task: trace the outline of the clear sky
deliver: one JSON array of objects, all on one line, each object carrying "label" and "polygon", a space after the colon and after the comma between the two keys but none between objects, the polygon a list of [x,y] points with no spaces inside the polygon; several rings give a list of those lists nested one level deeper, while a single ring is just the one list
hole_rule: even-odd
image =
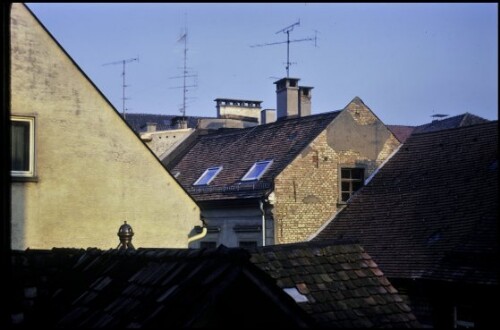
[{"label": "clear sky", "polygon": [[102,65],[107,63],[140,57],[126,65],[127,97],[126,105],[128,113],[149,113],[179,115],[182,102],[182,80],[174,77],[182,75],[184,44],[177,41],[186,25],[188,29],[187,65],[190,73],[198,76],[187,80],[198,87],[189,88],[186,115],[215,117],[215,98],[231,98],[263,101],[262,108],[276,108],[275,81],[286,76],[286,43],[256,48],[251,45],[286,41],[286,34],[276,32],[301,20],[290,33],[290,40],[312,38],[317,33],[317,48],[312,41],[290,42],[290,77],[300,78],[299,86],[312,86],[312,114],[341,109],[358,95],[385,124],[418,125],[431,121],[433,114],[456,115],[469,112],[491,120],[498,120],[498,3],[468,4],[463,3],[381,4],[290,3],[286,4],[246,3],[222,3],[214,4],[192,3],[82,3],[27,3],[29,7],[50,32],[116,108],[122,112],[122,65]]}]

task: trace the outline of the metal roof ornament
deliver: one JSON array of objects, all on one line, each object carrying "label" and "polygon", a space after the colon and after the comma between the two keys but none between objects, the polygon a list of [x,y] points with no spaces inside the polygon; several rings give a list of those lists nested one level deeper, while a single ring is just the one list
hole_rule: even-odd
[{"label": "metal roof ornament", "polygon": [[119,236],[120,242],[117,248],[117,249],[122,250],[129,250],[127,249],[135,250],[135,249],[131,241],[134,234],[132,227],[128,225],[126,221],[124,221],[124,224],[120,226],[120,227],[117,234]]}]

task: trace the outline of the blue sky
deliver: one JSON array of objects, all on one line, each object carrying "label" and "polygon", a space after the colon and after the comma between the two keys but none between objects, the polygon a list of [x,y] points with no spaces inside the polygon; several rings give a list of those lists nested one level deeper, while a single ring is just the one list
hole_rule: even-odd
[{"label": "blue sky", "polygon": [[27,3],[29,7],[49,31],[117,109],[122,111],[122,66],[102,64],[139,57],[139,61],[126,64],[127,90],[127,111],[133,113],[181,114],[182,94],[182,79],[171,78],[182,74],[184,44],[177,42],[187,21],[188,43],[187,62],[190,73],[197,76],[196,82],[187,80],[198,87],[189,88],[186,114],[192,116],[216,116],[214,98],[261,100],[263,108],[276,108],[275,81],[286,76],[286,44],[260,47],[250,45],[286,41],[286,34],[276,32],[300,20],[300,26],[296,26],[290,34],[291,40],[313,37],[317,30],[317,47],[310,41],[290,43],[290,77],[300,78],[299,85],[312,87],[312,114],[341,109],[358,95],[385,124],[418,125],[431,121],[433,114],[456,115],[469,112],[491,120],[498,120],[498,3],[470,4],[461,3],[383,4],[290,3],[286,4],[244,3],[145,3],[81,3]]}]

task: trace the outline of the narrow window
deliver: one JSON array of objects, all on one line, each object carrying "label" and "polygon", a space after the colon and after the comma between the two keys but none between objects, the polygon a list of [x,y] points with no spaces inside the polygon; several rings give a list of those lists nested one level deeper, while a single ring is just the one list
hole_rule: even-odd
[{"label": "narrow window", "polygon": [[257,247],[257,242],[255,241],[239,241],[239,247],[242,248],[253,248]]},{"label": "narrow window", "polygon": [[217,175],[222,169],[222,166],[218,166],[220,167],[216,167],[208,168],[193,185],[197,186],[198,185],[208,185]]},{"label": "narrow window", "polygon": [[28,177],[34,175],[34,117],[11,117],[11,176]]},{"label": "narrow window", "polygon": [[345,202],[358,190],[363,186],[364,178],[364,168],[341,168],[341,201]]},{"label": "narrow window", "polygon": [[264,161],[260,161],[253,164],[253,165],[241,180],[243,181],[258,180],[259,180],[272,163],[272,160],[268,160]]}]

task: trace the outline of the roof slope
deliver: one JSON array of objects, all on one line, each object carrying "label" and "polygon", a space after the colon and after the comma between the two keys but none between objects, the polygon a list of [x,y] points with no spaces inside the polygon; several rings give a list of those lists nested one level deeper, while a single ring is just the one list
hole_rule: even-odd
[{"label": "roof slope", "polygon": [[484,123],[488,122],[488,120],[478,116],[468,113],[463,114],[459,115],[440,120],[435,120],[430,123],[418,126],[414,128],[413,133],[424,133],[453,128],[455,128]]},{"label": "roof slope", "polygon": [[[172,173],[181,172],[177,179],[197,201],[260,197],[271,187],[273,179],[315,138],[336,118],[340,111],[332,112],[291,119],[279,120],[273,123],[242,129],[219,132],[198,137],[196,143],[172,169]],[[256,161],[270,160],[274,161],[258,182],[241,182],[240,180]],[[204,172],[208,167],[223,166],[222,170],[208,186],[200,187],[191,186]]]},{"label": "roof slope", "polygon": [[153,328],[230,327],[259,328],[265,325],[276,327],[312,327],[314,322],[271,278],[249,261],[250,255],[244,250],[221,247],[215,250],[163,249],[140,249],[136,251],[114,250],[105,251],[95,250],[75,250],[65,249],[16,251],[13,255],[13,286],[16,293],[12,306],[13,315],[25,314],[24,323],[18,324],[29,328],[35,325],[40,328],[44,326],[71,328],[77,327],[90,328],[136,328],[140,327]]},{"label": "roof slope", "polygon": [[[156,130],[158,131],[174,129],[176,128],[172,123],[172,119],[179,118],[179,116],[171,115],[152,114],[138,113],[126,113],[125,119],[127,122],[133,129],[137,133],[142,133],[146,131],[147,123],[157,123]],[[199,117],[187,116],[187,128],[196,128],[199,119],[205,118],[207,117]]]},{"label": "roof slope", "polygon": [[372,259],[361,246],[354,244],[344,244],[332,245],[330,241],[325,243],[311,242],[291,244],[262,247],[253,251],[251,261],[274,278],[281,288],[295,288],[303,295],[307,297],[308,302],[298,303],[302,308],[314,317],[321,327],[334,328],[363,328],[372,327],[379,328],[394,327],[398,328],[415,327],[420,326],[409,308]]},{"label": "roof slope", "polygon": [[356,239],[373,257],[389,278],[420,278],[458,281],[487,284],[498,283],[497,277],[499,268],[498,241],[498,121],[483,124],[423,134],[413,134],[401,148],[366,186],[353,196],[350,202],[314,239]]},{"label": "roof slope", "polygon": [[404,143],[406,140],[412,133],[415,128],[414,126],[396,125],[386,125],[388,129],[392,132],[401,143]]}]

